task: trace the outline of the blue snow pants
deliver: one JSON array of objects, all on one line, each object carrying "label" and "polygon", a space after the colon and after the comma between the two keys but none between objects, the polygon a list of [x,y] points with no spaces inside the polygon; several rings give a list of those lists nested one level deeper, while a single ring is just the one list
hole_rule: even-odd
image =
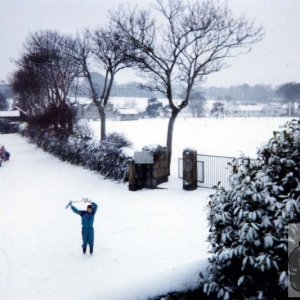
[{"label": "blue snow pants", "polygon": [[85,248],[89,245],[89,247],[93,247],[94,243],[94,228],[92,227],[82,227],[82,236],[83,242],[82,247]]}]

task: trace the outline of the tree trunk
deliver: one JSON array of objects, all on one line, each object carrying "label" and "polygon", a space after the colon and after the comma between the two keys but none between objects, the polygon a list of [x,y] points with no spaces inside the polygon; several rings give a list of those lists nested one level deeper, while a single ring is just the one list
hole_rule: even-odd
[{"label": "tree trunk", "polygon": [[105,109],[101,104],[101,106],[99,105],[98,107],[100,118],[101,127],[100,132],[100,141],[104,141],[106,138],[106,119],[105,110],[103,109]]},{"label": "tree trunk", "polygon": [[105,108],[108,102],[112,87],[114,80],[114,76],[112,73],[109,80],[108,88],[103,90],[103,95],[101,96],[104,96],[102,103],[103,104],[98,105],[100,117],[101,125],[101,139],[99,140],[104,141],[106,138],[106,119]]},{"label": "tree trunk", "polygon": [[68,132],[69,134],[73,134],[73,118],[72,111],[68,111],[67,122]]},{"label": "tree trunk", "polygon": [[180,110],[174,110],[173,108],[171,116],[169,120],[168,126],[167,139],[167,146],[169,154],[169,176],[170,174],[170,168],[171,162],[172,150],[173,134],[174,124],[178,114],[179,114]]}]

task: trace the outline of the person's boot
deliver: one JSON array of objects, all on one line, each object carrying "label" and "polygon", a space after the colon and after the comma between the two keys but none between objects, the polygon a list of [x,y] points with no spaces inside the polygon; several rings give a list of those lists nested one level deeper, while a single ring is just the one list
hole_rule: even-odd
[{"label": "person's boot", "polygon": [[90,253],[92,256],[93,252],[93,246],[90,246]]},{"label": "person's boot", "polygon": [[86,247],[83,247],[83,254],[87,253],[86,252]]}]

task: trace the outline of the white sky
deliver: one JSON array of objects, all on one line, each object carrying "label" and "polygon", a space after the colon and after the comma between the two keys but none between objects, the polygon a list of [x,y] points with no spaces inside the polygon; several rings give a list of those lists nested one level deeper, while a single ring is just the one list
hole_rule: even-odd
[{"label": "white sky", "polygon": [[[264,40],[254,46],[252,53],[228,60],[230,68],[223,70],[217,74],[211,75],[205,82],[206,86],[214,85],[225,86],[247,83],[251,85],[261,83],[275,85],[291,81],[300,81],[300,33],[300,0],[228,0],[228,5],[237,16],[243,14],[250,19],[254,19],[257,24],[264,27],[266,36]],[[0,0],[0,80],[7,80],[7,76],[14,70],[13,60],[18,58],[22,50],[22,44],[29,33],[43,29],[56,29],[62,32],[73,33],[85,27],[95,28],[105,22],[108,9],[116,7],[121,3],[141,3],[146,1],[98,0]],[[136,79],[132,72],[125,71],[116,78],[119,83]],[[222,2],[227,0],[219,0]]]}]

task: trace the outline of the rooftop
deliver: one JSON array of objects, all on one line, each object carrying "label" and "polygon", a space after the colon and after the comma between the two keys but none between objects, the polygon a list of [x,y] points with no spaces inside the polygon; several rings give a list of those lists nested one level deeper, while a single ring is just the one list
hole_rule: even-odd
[{"label": "rooftop", "polygon": [[117,112],[124,115],[138,115],[138,111],[135,109],[127,108],[129,109],[125,108],[119,108],[121,109],[116,109],[116,113]]},{"label": "rooftop", "polygon": [[20,111],[18,110],[14,110],[10,111],[0,111],[0,117],[20,117]]}]

